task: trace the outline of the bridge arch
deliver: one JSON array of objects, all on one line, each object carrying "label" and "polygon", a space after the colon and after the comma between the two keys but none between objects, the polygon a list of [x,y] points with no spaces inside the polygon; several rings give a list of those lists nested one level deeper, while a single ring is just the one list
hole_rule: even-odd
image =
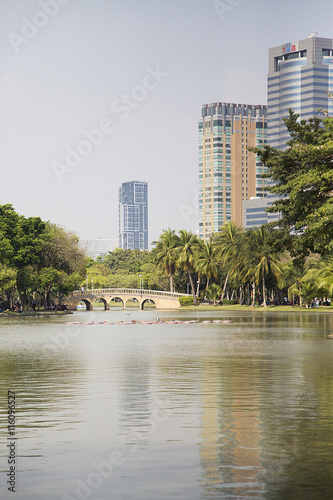
[{"label": "bridge arch", "polygon": [[76,305],[76,309],[79,303],[84,303],[86,307],[86,311],[90,311],[91,309],[91,303],[88,299],[84,298],[80,300],[79,300]]},{"label": "bridge arch", "polygon": [[101,297],[97,297],[93,302],[93,310],[96,303],[97,304],[103,304],[104,310],[107,310],[108,308],[108,304],[106,300],[107,299],[105,299]]},{"label": "bridge arch", "polygon": [[109,309],[112,310],[116,307],[122,308],[124,311],[125,307],[125,302],[122,297],[116,296],[114,296],[110,298],[109,303]]},{"label": "bridge arch", "polygon": [[149,303],[151,309],[152,308],[156,308],[156,303],[153,299],[147,298],[148,299],[144,299],[141,303],[141,310],[143,310],[145,309],[145,305],[147,306]]},{"label": "bridge arch", "polygon": [[124,297],[125,303],[125,309],[140,309],[141,305],[139,299],[136,297],[128,297],[126,300]]}]

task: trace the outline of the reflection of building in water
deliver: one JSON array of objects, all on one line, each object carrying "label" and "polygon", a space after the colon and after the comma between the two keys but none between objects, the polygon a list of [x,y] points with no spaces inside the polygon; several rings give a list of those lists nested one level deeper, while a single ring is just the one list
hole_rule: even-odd
[{"label": "reflection of building in water", "polygon": [[152,431],[152,406],[150,386],[149,359],[145,353],[136,349],[137,346],[133,345],[133,352],[123,361],[122,366],[127,368],[123,374],[122,389],[120,396],[120,413],[118,431],[121,440],[128,449],[129,453],[145,447]]},{"label": "reflection of building in water", "polygon": [[262,470],[259,457],[260,447],[259,421],[258,412],[259,400],[257,391],[259,374],[257,366],[252,365],[251,360],[243,360],[245,365],[235,367],[232,361],[228,362],[224,360],[222,373],[218,364],[206,367],[203,376],[203,391],[202,442],[200,446],[201,461],[204,472],[203,486],[208,498],[217,498],[216,495],[222,490],[233,497],[254,497],[262,491],[258,476]]}]

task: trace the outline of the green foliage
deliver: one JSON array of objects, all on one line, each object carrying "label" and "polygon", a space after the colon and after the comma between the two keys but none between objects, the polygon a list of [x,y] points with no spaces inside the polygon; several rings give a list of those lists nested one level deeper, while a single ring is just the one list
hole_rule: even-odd
[{"label": "green foliage", "polygon": [[[146,289],[161,289],[163,290],[167,288],[167,280],[164,275],[153,261],[155,256],[149,251],[116,249],[108,254],[103,260],[98,259],[95,261],[88,260],[86,270],[86,275],[88,275],[89,287],[91,287],[91,282],[93,278],[94,288],[117,288],[121,287],[128,288],[140,288],[140,274],[142,286]],[[86,279],[82,278],[80,286],[86,287]]]},{"label": "green foliage", "polygon": [[299,116],[290,109],[289,117],[284,120],[291,137],[286,151],[280,151],[266,145],[263,149],[257,148],[248,148],[257,154],[268,169],[264,177],[272,179],[275,183],[268,189],[273,193],[282,197],[267,211],[274,212],[279,212],[283,215],[280,220],[272,224],[281,229],[283,241],[292,256],[297,256],[303,258],[311,252],[327,255],[333,253],[333,170],[332,166],[333,148],[333,117],[327,117],[322,120],[317,117],[299,121]]},{"label": "green foliage", "polygon": [[16,284],[17,270],[9,267],[3,264],[0,264],[0,288],[3,290],[8,290],[12,289],[15,285]]},{"label": "green foliage", "polygon": [[[179,299],[178,299],[180,303],[181,307],[193,306],[194,304],[194,300],[193,296],[191,297],[179,297]],[[198,303],[199,303],[203,300],[201,298],[197,298]]]},{"label": "green foliage", "polygon": [[214,301],[214,305],[216,305],[216,301],[219,300],[222,295],[223,291],[222,287],[214,283],[213,282],[206,290],[206,294],[208,299],[210,299]]},{"label": "green foliage", "polygon": [[63,295],[76,288],[78,282],[85,271],[85,255],[79,246],[79,241],[76,235],[57,226],[43,221],[38,217],[26,218],[16,213],[11,205],[2,205],[0,209],[0,283],[2,294],[7,297],[5,302],[9,302],[15,291],[19,293],[23,307],[28,307],[32,302],[32,297],[40,296],[47,308],[56,297],[60,300]]},{"label": "green foliage", "polygon": [[113,251],[108,253],[105,257],[103,262],[106,267],[110,270],[112,274],[117,274],[120,270],[125,271],[131,274],[140,273],[142,265],[152,262],[153,258],[150,252],[146,250],[142,251],[138,249],[132,250],[127,249],[127,250],[118,248]]},{"label": "green foliage", "polygon": [[154,261],[158,266],[165,274],[169,276],[170,282],[170,291],[173,292],[173,277],[176,267],[177,255],[178,237],[175,233],[175,231],[170,229],[164,230],[161,235],[157,242],[155,242],[156,246],[153,251]]},{"label": "green foliage", "polygon": [[218,265],[219,263],[217,247],[213,242],[214,241],[205,242],[201,240],[198,240],[197,245],[197,249],[195,259],[195,268],[198,274],[206,277],[207,280],[206,289],[208,286],[211,278],[216,278],[218,274]]}]

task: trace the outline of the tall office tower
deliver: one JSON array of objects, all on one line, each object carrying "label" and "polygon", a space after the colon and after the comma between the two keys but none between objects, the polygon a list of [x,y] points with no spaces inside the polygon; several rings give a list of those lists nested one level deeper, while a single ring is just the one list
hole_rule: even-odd
[{"label": "tall office tower", "polygon": [[148,183],[143,181],[131,181],[123,183],[119,190],[119,247],[125,249],[139,249],[141,250],[148,249]]},{"label": "tall office tower", "polygon": [[320,38],[311,34],[308,39],[282,45],[269,49],[268,97],[267,114],[269,126],[267,140],[268,144],[282,150],[286,148],[286,141],[290,138],[282,118],[288,116],[289,107],[300,115],[300,119],[308,119],[314,116],[318,116],[320,108],[327,110],[332,116],[333,104],[326,92],[333,92],[333,40],[328,38]]},{"label": "tall office tower", "polygon": [[207,240],[212,233],[217,232],[224,223],[233,220],[237,225],[242,226],[242,201],[251,197],[265,197],[265,185],[262,176],[264,167],[255,154],[247,151],[247,147],[262,146],[266,141],[267,124],[266,119],[266,106],[258,105],[233,104],[220,102],[202,106],[202,116],[199,122],[199,237]]}]

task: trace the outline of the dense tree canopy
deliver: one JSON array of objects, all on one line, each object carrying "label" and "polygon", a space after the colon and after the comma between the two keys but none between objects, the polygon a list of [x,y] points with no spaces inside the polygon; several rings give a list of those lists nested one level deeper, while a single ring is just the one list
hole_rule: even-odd
[{"label": "dense tree canopy", "polygon": [[13,307],[14,301],[18,301],[23,308],[30,307],[34,301],[37,305],[42,304],[47,308],[56,300],[60,302],[63,296],[75,289],[85,272],[85,264],[86,258],[84,253],[79,246],[79,241],[76,235],[48,222],[44,222],[38,217],[31,217],[27,218],[15,212],[14,208],[10,204],[0,206],[0,276],[1,304],[5,307]]},{"label": "dense tree canopy", "polygon": [[291,137],[287,144],[287,149],[283,151],[278,150],[266,145],[262,148],[251,148],[268,168],[265,177],[272,179],[274,183],[268,190],[281,197],[268,211],[281,213],[282,218],[274,225],[282,231],[279,235],[280,242],[288,248],[293,256],[304,257],[312,251],[324,255],[332,253],[333,247],[333,117],[327,117],[323,119],[316,117],[307,120],[299,120],[299,116],[290,109],[289,117],[284,120]]}]

